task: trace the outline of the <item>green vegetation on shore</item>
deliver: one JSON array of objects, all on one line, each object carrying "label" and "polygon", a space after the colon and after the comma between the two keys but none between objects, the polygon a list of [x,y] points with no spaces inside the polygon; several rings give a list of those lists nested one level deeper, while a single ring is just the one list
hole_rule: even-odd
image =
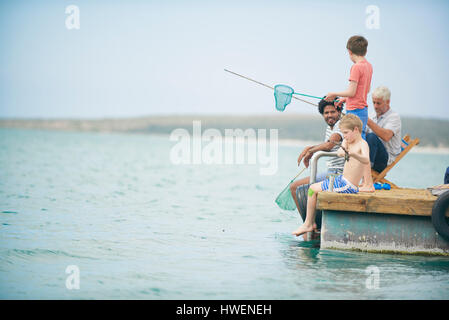
[{"label": "green vegetation on shore", "polygon": [[[326,125],[321,117],[316,115],[280,114],[278,115],[249,115],[241,116],[219,115],[182,115],[141,117],[137,118],[97,119],[88,120],[82,119],[0,119],[0,127],[78,131],[111,132],[122,132],[152,134],[170,134],[175,128],[184,128],[191,132],[193,120],[201,120],[202,130],[213,128],[217,129],[224,133],[224,129],[246,129],[250,128],[257,129],[279,129],[279,139],[293,139],[315,141],[323,140],[324,130]],[[402,117],[402,135],[409,134],[413,137],[419,137],[421,146],[442,147],[449,147],[449,120],[412,118]]]}]

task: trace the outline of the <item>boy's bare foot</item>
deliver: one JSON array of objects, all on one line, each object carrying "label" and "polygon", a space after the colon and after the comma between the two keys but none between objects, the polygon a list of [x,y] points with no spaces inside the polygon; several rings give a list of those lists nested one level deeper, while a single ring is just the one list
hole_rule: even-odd
[{"label": "boy's bare foot", "polygon": [[[317,230],[317,225],[315,222],[313,225],[313,232],[311,232],[311,238],[310,240],[316,239],[318,234],[320,233],[318,229]],[[302,235],[304,241],[308,241],[308,238],[309,232],[307,232]]]},{"label": "boy's bare foot", "polygon": [[374,186],[372,185],[363,185],[359,188],[359,192],[374,192],[375,190]]},{"label": "boy's bare foot", "polygon": [[304,224],[303,225],[293,232],[291,233],[294,235],[299,236],[308,232],[314,231],[314,226],[308,226]]}]

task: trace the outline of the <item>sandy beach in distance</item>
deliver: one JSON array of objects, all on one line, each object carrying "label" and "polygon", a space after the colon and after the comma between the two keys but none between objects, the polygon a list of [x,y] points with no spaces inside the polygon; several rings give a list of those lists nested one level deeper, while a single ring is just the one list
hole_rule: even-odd
[{"label": "sandy beach in distance", "polygon": [[[441,154],[449,154],[449,148],[443,146],[439,147],[423,146],[418,146],[420,145],[413,147],[410,151],[410,153],[420,153]],[[323,142],[321,141],[310,141],[295,139],[280,139],[279,141],[279,145],[282,146],[286,146],[297,147],[301,148],[306,146],[319,144]]]},{"label": "sandy beach in distance", "polygon": [[[285,114],[269,115],[169,115],[149,116],[129,118],[79,119],[0,119],[0,128],[39,129],[62,131],[103,132],[146,134],[168,136],[177,128],[183,128],[191,132],[194,121],[200,121],[202,132],[209,128],[216,128],[223,134],[225,128],[234,129],[278,129],[279,135],[279,145],[288,146],[302,147],[321,143],[325,128],[325,124],[319,115]],[[449,121],[433,119],[403,118],[402,135],[409,134],[420,139],[420,144],[414,147],[410,152],[416,153],[449,154]]]}]

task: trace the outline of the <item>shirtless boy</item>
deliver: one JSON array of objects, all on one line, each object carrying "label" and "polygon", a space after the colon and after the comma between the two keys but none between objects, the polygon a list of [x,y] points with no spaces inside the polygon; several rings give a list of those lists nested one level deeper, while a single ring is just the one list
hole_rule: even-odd
[{"label": "shirtless boy", "polygon": [[[333,185],[333,191],[339,193],[359,193],[358,185],[363,176],[366,166],[370,167],[369,148],[367,142],[363,139],[361,135],[363,124],[359,117],[353,114],[346,114],[340,121],[340,129],[344,137],[342,144],[337,153],[339,157],[345,157],[346,160],[343,171],[343,175],[336,176]],[[316,231],[317,227],[315,221],[317,193],[329,190],[329,178],[321,182],[310,185],[308,193],[307,211],[305,223],[295,231],[291,234],[298,236],[307,232]]]}]

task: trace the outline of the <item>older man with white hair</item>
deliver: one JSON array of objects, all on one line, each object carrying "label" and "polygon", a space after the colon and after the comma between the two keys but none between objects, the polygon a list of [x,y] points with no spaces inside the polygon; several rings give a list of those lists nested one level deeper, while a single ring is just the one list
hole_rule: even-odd
[{"label": "older man with white hair", "polygon": [[391,164],[399,154],[401,151],[401,120],[399,115],[390,108],[390,99],[391,95],[390,90],[386,87],[382,86],[375,89],[372,94],[372,99],[376,115],[368,119],[367,126],[368,126],[366,140],[369,143],[371,167],[378,172],[383,171],[387,165]]}]

